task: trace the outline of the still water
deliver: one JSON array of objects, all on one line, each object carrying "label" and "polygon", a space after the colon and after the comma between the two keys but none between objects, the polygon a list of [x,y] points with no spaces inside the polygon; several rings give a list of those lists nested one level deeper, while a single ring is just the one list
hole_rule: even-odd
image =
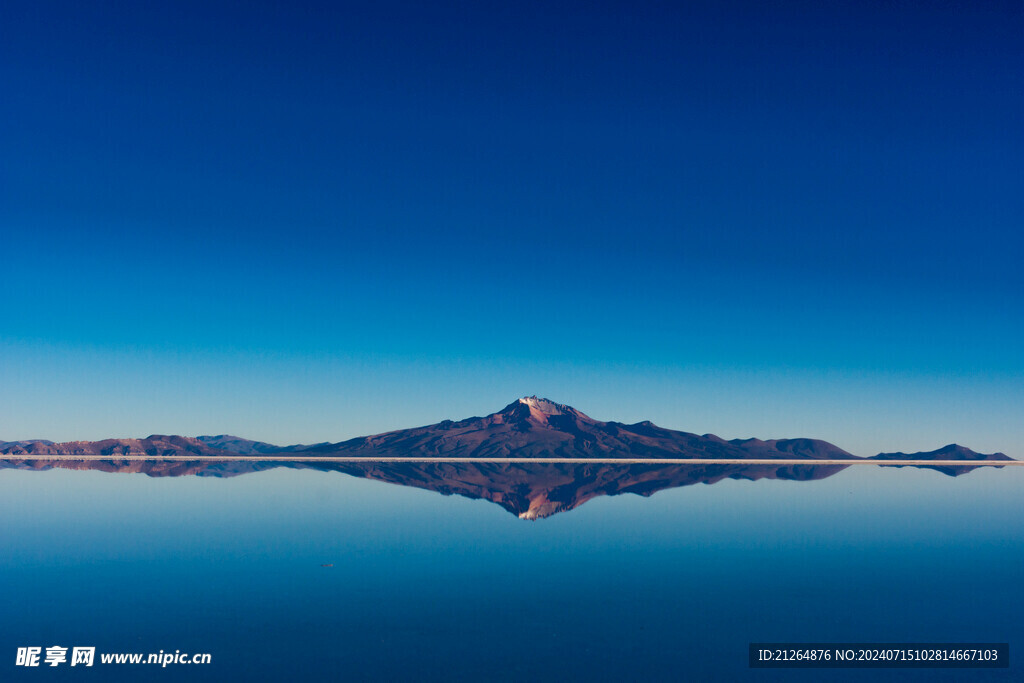
[{"label": "still water", "polygon": [[[393,475],[376,468],[376,479],[404,480],[405,486],[334,471],[278,467],[236,476],[167,476],[97,471],[0,469],[0,659],[0,680],[356,680],[623,681],[644,680],[1024,680],[1024,467],[982,468],[955,477],[926,469],[855,466],[802,481],[690,478],[633,489],[652,495],[595,495],[571,505],[549,506],[542,519],[520,519],[532,493],[522,475],[498,482],[485,500],[441,493],[466,493],[465,481],[441,485],[417,472]],[[752,670],[747,668],[747,643],[768,642],[1010,642],[1011,668],[998,670]],[[115,665],[15,667],[17,647],[95,646],[97,653],[211,653],[209,665]],[[573,499],[563,472],[551,499]]]}]

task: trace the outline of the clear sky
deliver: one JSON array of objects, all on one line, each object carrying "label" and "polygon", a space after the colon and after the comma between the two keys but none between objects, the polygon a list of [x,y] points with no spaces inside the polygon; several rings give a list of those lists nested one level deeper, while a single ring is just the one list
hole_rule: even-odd
[{"label": "clear sky", "polygon": [[662,426],[729,437],[813,436],[866,456],[882,450],[928,450],[953,442],[1024,458],[1024,11],[1020,2],[695,2],[372,2],[8,2],[0,5],[0,439],[65,439],[225,432],[280,443],[332,440],[490,412],[531,393],[573,405],[599,419],[652,420]]}]

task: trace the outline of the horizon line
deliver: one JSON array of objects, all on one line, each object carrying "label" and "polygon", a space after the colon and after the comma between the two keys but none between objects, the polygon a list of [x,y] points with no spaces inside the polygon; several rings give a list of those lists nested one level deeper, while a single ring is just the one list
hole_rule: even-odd
[{"label": "horizon line", "polygon": [[168,455],[164,456],[100,454],[79,454],[75,455],[47,455],[27,457],[4,457],[0,460],[19,461],[51,461],[62,462],[120,460],[124,461],[221,462],[328,462],[351,463],[424,463],[551,464],[649,464],[704,465],[722,464],[731,465],[800,465],[827,466],[844,465],[976,467],[1024,466],[1024,460],[916,460],[884,460],[869,458],[845,459],[773,459],[761,458],[739,459],[689,458],[478,458],[403,456],[362,457],[354,456],[276,456],[271,455],[203,456]]}]

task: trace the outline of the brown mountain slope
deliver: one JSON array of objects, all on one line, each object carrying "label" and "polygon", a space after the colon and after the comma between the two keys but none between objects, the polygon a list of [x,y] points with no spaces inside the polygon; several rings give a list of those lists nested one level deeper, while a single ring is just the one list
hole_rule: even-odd
[{"label": "brown mountain slope", "polygon": [[849,459],[856,457],[827,442],[810,439],[796,439],[763,441],[755,439],[727,441],[713,435],[700,435],[662,428],[650,422],[631,424],[598,421],[569,406],[532,396],[520,399],[491,415],[362,437],[339,443],[316,446],[296,453],[361,457],[403,456],[489,458],[724,458],[732,459],[763,458]]}]

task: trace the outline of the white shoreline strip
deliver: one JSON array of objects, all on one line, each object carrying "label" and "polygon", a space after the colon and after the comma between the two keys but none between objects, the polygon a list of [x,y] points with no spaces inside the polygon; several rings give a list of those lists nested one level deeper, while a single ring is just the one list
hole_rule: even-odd
[{"label": "white shoreline strip", "polygon": [[885,466],[979,466],[1024,466],[1024,460],[918,460],[834,459],[690,459],[668,458],[465,458],[443,457],[379,457],[266,455],[256,456],[192,456],[176,455],[164,456],[101,454],[64,455],[0,454],[0,460],[15,461],[111,461],[186,462],[286,462],[383,463],[552,464],[601,464],[722,465],[801,465],[824,466],[868,465]]}]

